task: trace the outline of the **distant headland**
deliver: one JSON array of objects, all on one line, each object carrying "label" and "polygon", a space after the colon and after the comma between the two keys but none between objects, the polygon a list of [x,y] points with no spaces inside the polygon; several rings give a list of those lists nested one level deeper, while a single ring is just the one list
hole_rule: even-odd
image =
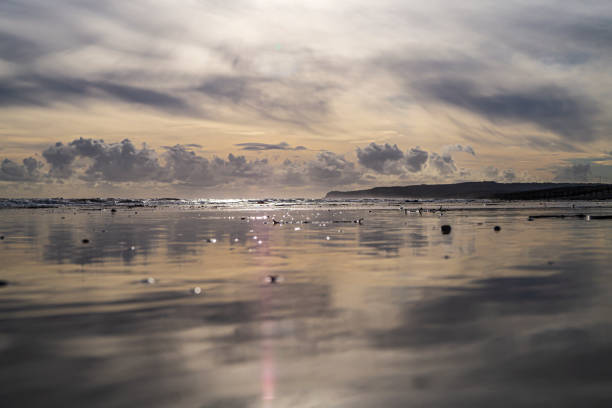
[{"label": "distant headland", "polygon": [[377,187],[365,190],[345,191],[332,191],[326,194],[325,198],[337,199],[342,198],[394,198],[417,199],[490,199],[513,200],[544,200],[548,199],[565,200],[591,200],[612,199],[612,184],[578,183],[499,183],[491,181],[465,182],[452,184],[418,185],[382,187]]}]

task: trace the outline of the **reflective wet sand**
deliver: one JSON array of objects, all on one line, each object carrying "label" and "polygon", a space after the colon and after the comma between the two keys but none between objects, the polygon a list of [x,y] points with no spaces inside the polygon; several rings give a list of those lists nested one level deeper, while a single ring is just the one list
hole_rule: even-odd
[{"label": "reflective wet sand", "polygon": [[[220,211],[171,207],[93,211],[78,209],[14,209],[0,212],[0,279],[7,284],[0,287],[0,394],[2,406],[181,407],[501,407],[534,406],[543,407],[612,406],[612,220],[556,219],[526,220],[532,214],[582,212],[575,210],[476,209],[451,211],[444,214],[407,215],[396,209],[313,208],[309,209],[246,208]],[[451,234],[441,234],[442,224],[452,225]],[[611,214],[612,208],[600,207],[594,213]]]}]

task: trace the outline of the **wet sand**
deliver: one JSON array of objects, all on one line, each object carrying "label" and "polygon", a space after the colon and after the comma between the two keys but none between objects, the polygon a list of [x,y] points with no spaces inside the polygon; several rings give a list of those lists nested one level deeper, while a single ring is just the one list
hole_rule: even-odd
[{"label": "wet sand", "polygon": [[[585,209],[486,209],[479,205],[443,213],[406,214],[398,208],[303,207],[299,209],[246,205],[241,208],[218,210],[175,206],[94,211],[73,208],[1,210],[0,219],[0,281],[0,377],[1,406],[176,407],[537,407],[612,406],[612,274],[612,220],[574,217]],[[593,215],[612,215],[612,208],[604,206],[588,211]],[[566,214],[565,218],[532,218],[528,216]],[[449,234],[441,233],[441,225],[453,226]]]}]

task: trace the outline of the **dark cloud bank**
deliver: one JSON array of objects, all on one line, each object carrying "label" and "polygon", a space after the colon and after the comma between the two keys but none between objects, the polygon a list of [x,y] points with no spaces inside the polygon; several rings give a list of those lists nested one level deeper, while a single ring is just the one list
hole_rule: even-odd
[{"label": "dark cloud bank", "polygon": [[22,164],[16,163],[8,159],[4,159],[0,165],[0,181],[36,181],[40,179],[41,175],[40,169],[44,166],[43,163],[32,157],[28,157],[22,161]]},{"label": "dark cloud bank", "polygon": [[445,177],[451,175],[457,171],[457,168],[451,154],[454,152],[463,152],[475,155],[474,149],[470,146],[454,145],[446,146],[441,154],[434,152],[428,152],[418,147],[412,148],[405,153],[400,150],[396,144],[392,146],[388,144],[382,145],[372,143],[363,149],[357,147],[357,155],[359,164],[364,167],[380,174],[389,174],[400,175],[412,173],[418,173],[428,167],[434,170],[435,174]]},{"label": "dark cloud bank", "polygon": [[[375,181],[380,176],[406,177],[423,173],[441,177],[448,177],[457,174],[457,167],[451,154],[459,152],[475,155],[474,150],[469,146],[456,145],[446,146],[441,153],[429,152],[419,147],[413,147],[404,152],[396,145],[371,143],[363,148],[356,148],[357,163],[353,162],[344,156],[328,151],[319,152],[314,158],[307,160],[286,160],[281,163],[272,163],[266,158],[253,159],[231,153],[226,157],[203,157],[194,150],[202,147],[198,145],[186,145],[164,146],[161,153],[143,144],[140,148],[127,139],[117,143],[108,143],[102,140],[80,138],[66,144],[59,142],[41,151],[42,160],[32,157],[25,158],[21,164],[5,158],[0,167],[0,181],[11,182],[62,182],[68,180],[80,180],[84,182],[105,182],[115,184],[134,182],[151,182],[202,188],[244,183],[262,185],[324,187],[360,184]],[[249,142],[236,145],[244,150],[251,151],[285,150],[290,151],[307,151],[305,146],[292,147],[284,142],[273,144]]]},{"label": "dark cloud bank", "polygon": [[[184,145],[164,146],[161,153],[144,144],[139,148],[127,139],[117,143],[108,143],[102,140],[80,138],[66,144],[59,142],[46,148],[41,153],[43,161],[31,156],[18,163],[6,158],[0,163],[0,181],[18,183],[49,183],[79,180],[83,183],[107,183],[118,186],[128,183],[146,182],[169,186],[206,189],[214,187],[237,186],[261,186],[319,188],[396,182],[457,181],[472,178],[470,171],[459,169],[452,154],[477,155],[470,145],[447,145],[439,152],[428,151],[418,146],[403,151],[396,145],[372,143],[356,149],[356,163],[344,156],[328,151],[319,152],[315,157],[307,160],[287,159],[280,163],[271,162],[266,158],[252,158],[230,153],[225,158],[200,156],[194,149],[201,149],[200,145]],[[554,169],[554,178],[558,181],[588,181],[591,174],[591,163],[576,163]],[[247,142],[236,145],[244,150],[257,152],[273,150],[304,151],[309,150],[302,146],[292,147],[284,142],[273,144]],[[499,169],[489,165],[481,170],[479,178],[509,182],[518,181],[519,177],[513,169]]]},{"label": "dark cloud bank", "polygon": [[[57,143],[43,151],[42,155],[50,166],[46,178],[65,179],[75,176],[86,181],[130,182],[149,181],[184,184],[203,187],[224,184],[233,179],[248,179],[267,176],[269,164],[266,159],[248,160],[243,156],[228,155],[226,159],[215,157],[208,159],[197,154],[189,146],[177,145],[164,148],[165,152],[160,155],[145,145],[138,149],[128,138],[118,143],[106,143],[102,140],[79,138],[67,144]],[[88,159],[89,165],[77,175],[75,163],[79,159]]]}]

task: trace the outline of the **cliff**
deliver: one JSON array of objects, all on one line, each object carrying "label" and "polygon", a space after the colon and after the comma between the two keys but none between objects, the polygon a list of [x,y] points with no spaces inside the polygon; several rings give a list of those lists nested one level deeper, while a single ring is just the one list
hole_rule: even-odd
[{"label": "cliff", "polygon": [[347,191],[330,191],[325,198],[394,198],[417,199],[497,199],[518,200],[541,199],[612,199],[612,185],[608,184],[576,183],[500,183],[489,181],[482,182],[468,182],[452,184],[422,185],[381,187],[377,187],[365,190]]}]

